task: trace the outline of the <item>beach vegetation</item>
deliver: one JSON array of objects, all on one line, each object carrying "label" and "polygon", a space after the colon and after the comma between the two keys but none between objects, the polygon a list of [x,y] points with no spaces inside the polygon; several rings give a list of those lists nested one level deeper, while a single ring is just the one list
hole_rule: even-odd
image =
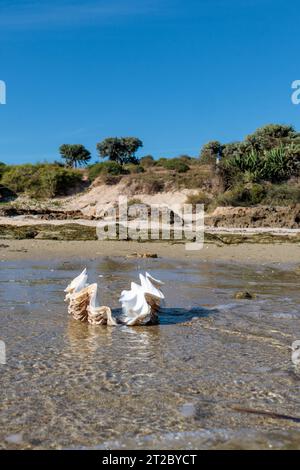
[{"label": "beach vegetation", "polygon": [[173,158],[167,159],[162,157],[159,161],[160,166],[168,170],[173,170],[177,172],[178,173],[184,173],[188,171],[190,167],[181,159],[179,158]]},{"label": "beach vegetation", "polygon": [[190,204],[196,205],[197,204],[203,204],[206,206],[207,206],[211,203],[212,199],[211,198],[206,192],[202,191],[198,191],[197,193],[190,194],[187,198],[185,202],[185,203]]},{"label": "beach vegetation", "polygon": [[144,168],[148,168],[154,166],[156,163],[153,156],[151,155],[146,155],[140,159],[140,165]]},{"label": "beach vegetation", "polygon": [[224,146],[218,141],[211,141],[204,145],[203,146],[200,152],[200,160],[201,164],[209,164],[215,166],[218,160],[222,158],[223,152],[223,148]]},{"label": "beach vegetation", "polygon": [[135,155],[139,148],[143,147],[143,142],[139,139],[135,137],[111,137],[103,140],[103,141],[98,143],[96,147],[100,158],[107,158],[111,161],[117,162],[121,165],[128,163],[138,163],[138,159]]},{"label": "beach vegetation", "polygon": [[118,163],[114,161],[105,161],[107,162],[103,162],[97,163],[88,167],[88,176],[90,181],[93,181],[98,177],[102,175],[109,175],[116,176],[120,175],[125,174],[127,173],[125,169]]},{"label": "beach vegetation", "polygon": [[[299,203],[300,167],[300,135],[291,125],[269,124],[258,129],[243,140],[224,143],[217,140],[212,140],[203,146],[200,152],[200,159],[185,154],[172,158],[163,157],[156,159],[151,155],[146,155],[139,160],[135,153],[144,145],[137,137],[108,138],[97,144],[99,156],[105,160],[90,165],[90,152],[81,144],[65,144],[60,147],[61,160],[53,163],[43,163],[20,165],[7,165],[0,162],[0,185],[18,195],[24,194],[33,198],[45,198],[69,195],[75,191],[87,188],[89,184],[100,184],[115,185],[122,181],[133,197],[137,194],[153,194],[193,188],[193,194],[188,196],[187,203],[204,203],[210,211],[218,205],[223,206],[241,206],[281,204],[286,205]],[[84,168],[76,168],[86,165]]]},{"label": "beach vegetation", "polygon": [[47,198],[66,195],[70,194],[73,190],[81,184],[82,180],[82,174],[78,171],[68,168],[63,168],[54,164],[27,164],[23,165],[19,165],[9,166],[8,168],[3,174],[0,181],[2,185],[17,194],[25,194],[31,197],[38,198]]},{"label": "beach vegetation", "polygon": [[91,158],[91,154],[83,145],[79,144],[64,144],[60,146],[59,151],[61,156],[65,161],[66,166],[71,167],[77,168],[79,166],[83,166],[87,165]]}]

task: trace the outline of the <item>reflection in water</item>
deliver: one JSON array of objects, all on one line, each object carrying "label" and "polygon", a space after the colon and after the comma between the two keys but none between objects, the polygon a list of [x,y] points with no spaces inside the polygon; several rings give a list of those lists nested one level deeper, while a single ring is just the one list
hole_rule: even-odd
[{"label": "reflection in water", "polygon": [[[241,266],[237,264],[137,259],[106,258],[88,263],[91,280],[99,282],[102,303],[112,306],[115,315],[119,314],[118,295],[142,269],[165,281],[166,306],[162,309],[160,325],[131,328],[120,326],[111,328],[82,324],[68,317],[62,291],[68,280],[83,268],[80,262],[41,263],[33,265],[29,262],[3,263],[0,273],[0,306],[0,339],[5,340],[7,348],[7,365],[1,366],[0,413],[0,448],[182,448],[267,448],[271,445],[278,448],[299,447],[300,376],[293,368],[288,347],[298,335],[300,325],[298,281],[291,266]],[[243,289],[254,291],[257,295],[256,300],[234,300],[234,292]],[[292,418],[280,421],[279,414]],[[237,410],[248,409],[248,413]]]},{"label": "reflection in water", "polygon": [[66,344],[66,348],[70,347],[72,351],[79,359],[85,356],[90,356],[97,351],[100,342],[108,345],[111,344],[113,329],[109,328],[99,327],[85,323],[77,322],[70,318],[68,324],[67,328],[67,332],[68,344]]}]

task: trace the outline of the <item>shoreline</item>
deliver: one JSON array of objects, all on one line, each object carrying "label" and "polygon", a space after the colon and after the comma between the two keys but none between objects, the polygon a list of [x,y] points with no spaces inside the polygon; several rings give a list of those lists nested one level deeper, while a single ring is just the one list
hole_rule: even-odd
[{"label": "shoreline", "polygon": [[155,255],[159,258],[186,260],[212,261],[219,262],[223,261],[245,263],[275,263],[279,264],[283,263],[300,264],[300,245],[295,243],[279,243],[275,245],[271,243],[244,243],[228,245],[220,245],[213,243],[205,243],[203,249],[195,251],[187,251],[184,244],[173,244],[165,242],[109,241],[90,240],[84,241],[70,241],[25,239],[21,240],[9,239],[0,239],[0,262],[10,261],[41,260],[95,259],[105,257],[124,257],[130,259],[151,259],[151,255]]},{"label": "shoreline", "polygon": [[[91,219],[91,220],[82,218],[54,219],[53,218],[47,219],[34,216],[24,216],[20,216],[6,217],[0,216],[0,228],[3,226],[19,227],[42,226],[46,227],[49,226],[54,226],[61,227],[65,225],[71,225],[85,227],[96,228],[101,219]],[[292,235],[300,234],[300,228],[293,228],[274,226],[250,227],[218,226],[210,225],[205,223],[205,233],[227,234],[247,234],[251,235],[256,234]]]}]

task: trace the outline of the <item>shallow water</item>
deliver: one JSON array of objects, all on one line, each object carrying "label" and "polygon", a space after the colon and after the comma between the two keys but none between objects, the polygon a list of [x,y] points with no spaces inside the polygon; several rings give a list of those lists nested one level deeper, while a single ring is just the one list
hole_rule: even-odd
[{"label": "shallow water", "polygon": [[[80,261],[69,261],[1,263],[0,282],[0,339],[7,343],[7,365],[0,365],[1,380],[0,403],[0,448],[141,448],[188,449],[231,448],[300,448],[300,374],[293,368],[288,348],[294,339],[300,338],[300,304],[299,277],[291,266],[246,265],[204,262],[104,258],[88,262],[91,281],[97,281],[101,286],[101,302],[118,309],[118,294],[134,280],[140,270],[146,270],[166,282],[165,292],[167,301],[158,326],[130,328],[122,327],[110,328],[81,324],[68,318],[62,292],[67,282],[83,268]],[[233,293],[244,288],[258,294],[255,300],[234,300]]]}]

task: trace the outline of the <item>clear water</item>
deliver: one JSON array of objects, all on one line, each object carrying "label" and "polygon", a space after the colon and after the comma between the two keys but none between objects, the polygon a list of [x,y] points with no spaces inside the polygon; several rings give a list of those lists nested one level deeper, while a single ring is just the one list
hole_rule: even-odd
[{"label": "clear water", "polygon": [[[7,343],[7,365],[0,365],[0,448],[129,448],[200,449],[223,448],[300,448],[300,375],[291,363],[288,346],[300,336],[300,306],[299,276],[292,266],[262,266],[204,262],[104,258],[87,262],[91,281],[98,281],[101,287],[101,302],[118,310],[118,294],[137,278],[139,270],[147,270],[165,282],[166,305],[162,312],[160,325],[134,328],[90,326],[76,322],[68,317],[63,291],[65,286],[84,266],[81,261],[23,262],[1,263],[0,280],[0,339]],[[255,300],[234,300],[235,291],[246,289],[258,294]]]}]

